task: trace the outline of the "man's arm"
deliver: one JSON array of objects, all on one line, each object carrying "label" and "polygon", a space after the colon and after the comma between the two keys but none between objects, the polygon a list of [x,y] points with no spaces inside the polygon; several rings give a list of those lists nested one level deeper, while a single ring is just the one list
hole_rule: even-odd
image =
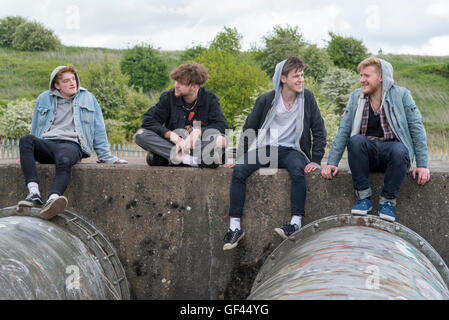
[{"label": "man's arm", "polygon": [[144,128],[155,132],[162,137],[170,130],[163,126],[168,120],[170,116],[170,97],[169,92],[165,92],[161,94],[161,95],[157,104],[152,107],[143,115],[142,124],[142,128]]},{"label": "man's arm", "polygon": [[217,129],[220,133],[225,134],[225,130],[229,128],[228,122],[222,111],[221,105],[220,105],[218,97],[214,94],[210,94],[210,105],[208,117],[208,122],[207,126],[201,128],[203,134],[206,129]]}]

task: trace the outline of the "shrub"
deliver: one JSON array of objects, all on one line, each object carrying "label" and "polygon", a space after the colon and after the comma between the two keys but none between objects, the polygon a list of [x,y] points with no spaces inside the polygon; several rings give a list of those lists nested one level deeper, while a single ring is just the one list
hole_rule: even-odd
[{"label": "shrub", "polygon": [[52,31],[44,27],[41,23],[37,22],[25,22],[17,26],[14,36],[12,44],[13,48],[24,51],[44,51],[53,50],[61,45],[60,41]]},{"label": "shrub", "polygon": [[30,134],[33,113],[35,104],[35,100],[30,100],[23,99],[11,101],[3,111],[0,116],[0,137],[7,137],[11,139],[17,139],[26,134]]},{"label": "shrub", "polygon": [[327,51],[330,57],[335,65],[340,68],[345,68],[356,72],[358,64],[365,59],[368,55],[367,48],[363,45],[362,41],[356,39],[351,37],[345,37],[337,35],[331,32],[329,32],[331,39],[328,43]]},{"label": "shrub", "polygon": [[137,88],[141,88],[145,93],[153,89],[160,90],[167,86],[169,82],[168,67],[158,50],[154,49],[151,45],[137,45],[130,49],[126,50],[120,62],[120,68],[123,73],[129,75],[129,85]]},{"label": "shrub", "polygon": [[260,49],[254,48],[255,59],[257,60],[261,67],[270,77],[274,75],[274,71],[277,64],[292,55],[296,56],[300,54],[301,49],[305,47],[307,43],[304,40],[298,26],[293,27],[287,26],[285,27],[275,26],[272,32],[261,39],[263,39],[264,47]]},{"label": "shrub", "polygon": [[330,102],[336,105],[336,111],[340,116],[343,112],[348,102],[350,93],[358,87],[359,83],[357,74],[351,71],[344,69],[338,69],[331,70],[326,77],[323,78],[322,86],[320,91],[321,95],[327,99]]},{"label": "shrub", "polygon": [[269,80],[264,72],[254,65],[249,64],[246,60],[232,54],[226,51],[211,50],[207,50],[197,58],[198,62],[203,64],[208,68],[210,77],[205,86],[212,90],[219,97],[221,106],[224,114],[228,121],[230,126],[234,128],[234,119],[237,115],[241,114],[244,109],[253,105],[254,101],[254,97],[259,95],[267,90]]},{"label": "shrub", "polygon": [[19,16],[9,16],[3,19],[0,19],[0,47],[12,47],[12,45],[14,38],[14,34],[18,26],[27,21],[23,18]]}]

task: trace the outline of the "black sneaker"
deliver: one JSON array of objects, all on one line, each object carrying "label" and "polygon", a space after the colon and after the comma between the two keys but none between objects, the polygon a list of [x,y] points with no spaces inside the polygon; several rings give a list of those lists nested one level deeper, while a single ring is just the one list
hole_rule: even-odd
[{"label": "black sneaker", "polygon": [[294,224],[294,225],[288,223],[286,224],[280,228],[276,228],[274,229],[276,233],[280,235],[283,239],[286,239],[295,232],[300,229],[299,228],[298,225]]},{"label": "black sneaker", "polygon": [[167,166],[169,163],[170,162],[166,159],[152,152],[148,152],[146,157],[146,161],[149,166]]},{"label": "black sneaker", "polygon": [[40,212],[39,217],[45,220],[48,220],[61,213],[65,210],[66,207],[68,202],[67,198],[63,196],[60,196],[52,200],[48,200],[43,208]]},{"label": "black sneaker", "polygon": [[25,200],[19,201],[18,206],[19,207],[36,207],[41,208],[43,205],[44,204],[40,195],[33,193],[29,193]]},{"label": "black sneaker", "polygon": [[230,229],[229,229],[224,238],[224,241],[225,243],[223,247],[223,250],[229,250],[235,248],[238,244],[239,241],[243,238],[244,234],[243,230],[237,229],[233,231]]}]

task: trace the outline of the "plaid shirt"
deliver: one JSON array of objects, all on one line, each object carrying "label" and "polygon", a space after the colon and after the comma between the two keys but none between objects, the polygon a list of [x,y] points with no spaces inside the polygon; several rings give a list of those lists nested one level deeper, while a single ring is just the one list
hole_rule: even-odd
[{"label": "plaid shirt", "polygon": [[[388,123],[383,106],[380,110],[380,121],[381,125],[384,135],[383,137],[379,137],[367,136],[368,141],[369,140],[373,140],[388,141],[397,140],[397,138]],[[365,104],[362,116],[361,129],[361,131],[360,131],[362,135],[366,135],[366,133],[368,125],[369,114],[370,102],[370,98],[368,97]]]}]

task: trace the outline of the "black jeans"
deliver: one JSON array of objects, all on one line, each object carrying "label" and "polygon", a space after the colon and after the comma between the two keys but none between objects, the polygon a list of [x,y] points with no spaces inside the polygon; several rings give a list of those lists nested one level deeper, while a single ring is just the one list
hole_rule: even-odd
[{"label": "black jeans", "polygon": [[26,135],[20,138],[19,145],[21,166],[25,179],[25,183],[34,182],[39,183],[37,175],[37,171],[35,161],[44,164],[55,164],[55,176],[49,194],[55,193],[61,196],[66,189],[70,179],[71,167],[81,160],[81,150],[78,144],[70,141],[41,139],[31,135]]},{"label": "black jeans", "polygon": [[352,175],[354,190],[361,191],[370,188],[369,172],[385,172],[384,181],[384,186],[380,195],[386,199],[396,199],[407,172],[409,165],[409,154],[407,149],[404,144],[398,141],[387,141],[369,140],[364,136],[359,134],[350,138],[348,145],[348,161]]},{"label": "black jeans", "polygon": [[[277,162],[279,168],[286,168],[290,175],[291,181],[291,214],[305,216],[306,184],[304,171],[307,161],[303,154],[293,148],[280,146],[277,149],[277,158],[272,160]],[[230,190],[230,201],[229,216],[239,218],[242,216],[246,192],[246,179],[255,171],[262,167],[273,167],[272,163],[261,164],[259,151],[252,151],[249,153],[245,153],[242,165],[237,162],[234,168]],[[270,149],[267,145],[265,153],[270,159]],[[250,153],[257,152],[257,156]]]}]

